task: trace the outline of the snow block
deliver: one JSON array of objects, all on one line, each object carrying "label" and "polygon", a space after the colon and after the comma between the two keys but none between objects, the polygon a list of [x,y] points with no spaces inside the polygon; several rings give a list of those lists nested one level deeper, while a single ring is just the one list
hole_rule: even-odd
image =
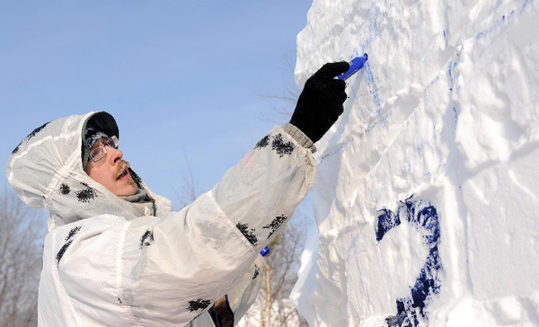
[{"label": "snow block", "polygon": [[300,86],[325,62],[345,61],[368,52],[369,58],[362,69],[347,80],[348,99],[345,103],[345,112],[332,129],[317,144],[318,176],[313,198],[318,234],[313,234],[302,258],[299,280],[292,294],[293,301],[312,326],[472,326],[539,325],[539,91],[539,2],[530,0],[489,1],[404,1],[314,0],[308,15],[308,24],[298,36],[296,80]]}]

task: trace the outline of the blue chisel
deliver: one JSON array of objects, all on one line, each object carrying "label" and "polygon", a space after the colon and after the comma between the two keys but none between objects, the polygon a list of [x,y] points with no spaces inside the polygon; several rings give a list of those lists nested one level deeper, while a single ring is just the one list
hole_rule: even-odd
[{"label": "blue chisel", "polygon": [[368,59],[368,56],[366,52],[363,56],[354,58],[349,64],[350,64],[350,66],[348,70],[340,75],[336,77],[341,80],[345,80],[352,76],[355,73],[360,70]]}]

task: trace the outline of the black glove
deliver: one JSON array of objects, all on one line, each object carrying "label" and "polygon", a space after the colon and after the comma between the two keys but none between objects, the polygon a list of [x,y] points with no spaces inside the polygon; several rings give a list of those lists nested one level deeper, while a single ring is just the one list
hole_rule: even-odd
[{"label": "black glove", "polygon": [[346,83],[342,80],[335,79],[335,77],[344,72],[349,68],[348,62],[336,62],[326,64],[308,79],[300,96],[290,122],[298,128],[314,142],[317,142],[329,129],[343,112],[343,104],[347,97],[345,90]]}]

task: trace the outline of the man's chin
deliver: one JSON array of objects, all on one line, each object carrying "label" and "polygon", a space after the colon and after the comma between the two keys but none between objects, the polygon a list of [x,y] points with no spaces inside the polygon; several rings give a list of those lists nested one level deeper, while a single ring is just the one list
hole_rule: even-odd
[{"label": "man's chin", "polygon": [[133,181],[134,180],[130,178],[127,183],[127,184],[135,189],[135,193],[138,188],[137,184]]},{"label": "man's chin", "polygon": [[138,189],[138,187],[136,183],[131,179],[129,179],[128,183],[127,181],[127,186],[131,188],[131,191],[129,195],[133,195],[137,193]]},{"label": "man's chin", "polygon": [[119,188],[115,194],[118,196],[130,196],[136,194],[138,190],[137,184],[131,179],[130,179],[122,186],[124,187]]}]

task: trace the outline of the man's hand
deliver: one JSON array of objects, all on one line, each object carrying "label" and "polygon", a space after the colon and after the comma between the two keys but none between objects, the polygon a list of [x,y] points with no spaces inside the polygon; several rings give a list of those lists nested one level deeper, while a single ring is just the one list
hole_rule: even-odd
[{"label": "man's hand", "polygon": [[348,62],[337,62],[335,63],[327,63],[312,76],[308,79],[298,100],[297,105],[291,119],[290,123],[298,128],[314,142],[317,142],[329,129],[343,112],[343,104],[347,97],[345,90],[346,82],[334,78],[345,71],[349,68]]}]

